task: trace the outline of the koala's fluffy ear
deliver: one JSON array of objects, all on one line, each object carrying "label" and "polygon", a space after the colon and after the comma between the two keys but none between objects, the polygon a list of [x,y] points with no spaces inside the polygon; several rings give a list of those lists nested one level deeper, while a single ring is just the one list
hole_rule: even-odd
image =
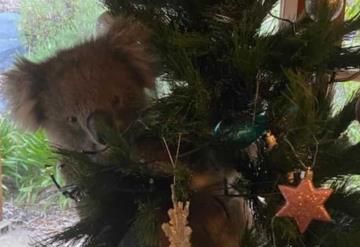
[{"label": "koala's fluffy ear", "polygon": [[149,88],[153,88],[155,84],[154,75],[156,61],[154,53],[150,51],[149,39],[150,37],[150,30],[133,17],[116,17],[113,22],[112,25],[106,35],[110,48],[114,54],[117,54],[122,61],[128,64],[128,69],[132,74],[136,75],[137,79],[141,86]]},{"label": "koala's fluffy ear", "polygon": [[40,101],[40,93],[43,86],[44,86],[43,81],[40,76],[39,66],[25,59],[20,59],[15,65],[13,69],[5,73],[4,92],[5,96],[8,101],[11,113],[14,119],[19,125],[25,129],[34,131],[40,127],[44,114],[41,108]]}]

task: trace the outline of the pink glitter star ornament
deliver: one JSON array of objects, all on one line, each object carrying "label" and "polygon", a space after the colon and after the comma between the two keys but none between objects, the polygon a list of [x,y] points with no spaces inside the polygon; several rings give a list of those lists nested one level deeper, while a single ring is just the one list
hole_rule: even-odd
[{"label": "pink glitter star ornament", "polygon": [[304,178],[297,187],[293,187],[281,185],[278,186],[282,194],[286,200],[286,204],[279,210],[276,216],[281,217],[290,217],[294,218],[298,226],[301,233],[305,232],[312,220],[317,220],[329,222],[331,221],[331,218],[324,206],[324,204],[329,197],[333,193],[333,189],[315,188],[310,178]]}]

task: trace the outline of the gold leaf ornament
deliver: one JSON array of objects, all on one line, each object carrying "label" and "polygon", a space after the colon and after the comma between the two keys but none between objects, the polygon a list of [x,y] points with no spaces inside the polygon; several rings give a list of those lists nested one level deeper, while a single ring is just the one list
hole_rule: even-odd
[{"label": "gold leaf ornament", "polygon": [[192,230],[188,225],[189,207],[190,203],[188,202],[185,203],[181,202],[173,202],[174,208],[169,209],[168,214],[170,218],[169,223],[162,224],[162,229],[169,240],[170,244],[170,247],[191,247],[191,243],[190,241]]}]

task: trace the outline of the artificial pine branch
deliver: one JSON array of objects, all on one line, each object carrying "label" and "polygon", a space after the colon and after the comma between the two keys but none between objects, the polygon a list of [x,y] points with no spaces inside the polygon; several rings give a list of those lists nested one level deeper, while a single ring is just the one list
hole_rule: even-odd
[{"label": "artificial pine branch", "polygon": [[[151,42],[161,61],[160,72],[170,84],[171,94],[158,100],[141,114],[141,121],[146,130],[136,127],[130,128],[122,137],[110,134],[112,155],[108,162],[94,162],[80,154],[65,153],[63,157],[75,164],[77,184],[86,195],[80,205],[84,207],[82,222],[57,237],[59,241],[79,240],[87,234],[86,246],[105,243],[111,246],[120,241],[136,217],[137,200],[144,202],[170,197],[169,187],[171,175],[151,172],[140,158],[139,142],[149,139],[152,147],[159,148],[163,136],[168,142],[168,150],[177,150],[178,133],[182,133],[182,150],[178,157],[187,170],[225,169],[229,167],[238,169],[247,179],[246,185],[239,184],[236,188],[253,202],[256,222],[253,231],[264,239],[263,246],[323,246],[339,246],[340,240],[333,232],[341,233],[341,246],[354,246],[359,240],[360,216],[357,211],[360,197],[358,190],[348,191],[348,187],[334,186],[335,192],[328,204],[334,218],[334,224],[312,224],[309,232],[301,236],[290,220],[272,219],[282,200],[276,185],[289,183],[287,176],[289,172],[302,168],[302,164],[314,164],[315,177],[314,182],[319,186],[333,178],[348,177],[360,173],[360,151],[359,144],[354,145],[347,140],[343,133],[354,118],[354,99],[335,115],[332,111],[334,88],[334,73],[342,69],[360,68],[360,47],[339,47],[338,42],[343,36],[360,29],[359,15],[343,23],[330,22],[328,16],[322,15],[316,23],[307,18],[272,33],[260,34],[261,25],[276,1],[272,0],[250,0],[238,1],[204,0],[200,1],[178,0],[135,1],[107,0],[113,14],[134,15],[152,30]],[[140,189],[141,193],[124,191],[126,189],[135,190],[139,184],[145,185],[150,177],[160,184],[159,189],[148,193]],[[267,151],[263,136],[269,128],[278,141],[277,148]],[[256,146],[256,155],[250,156],[245,150],[249,145]],[[161,209],[168,208],[170,200],[160,201]],[[185,184],[188,179],[185,175],[179,188],[187,191]],[[104,230],[105,225],[111,228]]]}]

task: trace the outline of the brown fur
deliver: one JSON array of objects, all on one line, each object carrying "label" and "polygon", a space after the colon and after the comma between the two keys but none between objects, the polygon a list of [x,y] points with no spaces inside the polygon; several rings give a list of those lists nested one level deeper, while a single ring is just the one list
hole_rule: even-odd
[{"label": "brown fur", "polygon": [[[11,110],[16,121],[25,128],[31,130],[42,128],[46,130],[52,142],[57,145],[67,149],[80,151],[96,151],[103,147],[94,123],[100,118],[119,130],[125,129],[137,116],[137,112],[145,106],[146,100],[144,88],[154,88],[153,57],[146,46],[148,35],[147,30],[133,19],[120,19],[115,21],[113,25],[107,33],[95,39],[59,52],[54,56],[40,63],[34,63],[22,58],[14,68],[6,74],[6,93],[11,105]],[[243,199],[222,197],[208,189],[216,184],[221,184],[223,176],[229,175],[217,173],[195,174],[192,183],[194,189],[198,191],[194,196],[191,202],[190,224],[193,230],[192,241],[194,247],[235,247],[240,246],[241,234],[249,223],[249,210]],[[162,143],[147,142],[144,140],[138,147],[142,156],[147,160],[153,159],[158,161],[169,160]],[[165,247],[169,244],[161,231],[162,242],[161,246]],[[222,190],[217,188],[217,192]]]},{"label": "brown fur", "polygon": [[89,128],[89,117],[95,112],[103,111],[110,116],[120,129],[126,128],[136,117],[138,111],[144,107],[145,101],[144,88],[154,88],[154,75],[152,67],[154,60],[145,46],[148,35],[147,30],[131,18],[117,20],[107,34],[69,49],[61,51],[54,56],[41,63],[34,63],[24,59],[19,60],[14,69],[6,74],[5,90],[11,106],[11,111],[16,121],[26,129],[35,130],[43,127],[48,133],[52,141],[57,145],[74,150],[85,150],[90,151],[102,148],[97,137]]},{"label": "brown fur", "polygon": [[[243,246],[242,242],[245,234],[245,230],[249,228],[251,224],[251,213],[248,205],[244,198],[231,198],[216,194],[212,191],[208,191],[204,190],[195,194],[192,199],[190,209],[190,225],[193,232],[191,240],[192,246],[196,247],[200,247],[204,246],[209,247],[239,247]],[[217,191],[221,191],[220,187]]]}]

